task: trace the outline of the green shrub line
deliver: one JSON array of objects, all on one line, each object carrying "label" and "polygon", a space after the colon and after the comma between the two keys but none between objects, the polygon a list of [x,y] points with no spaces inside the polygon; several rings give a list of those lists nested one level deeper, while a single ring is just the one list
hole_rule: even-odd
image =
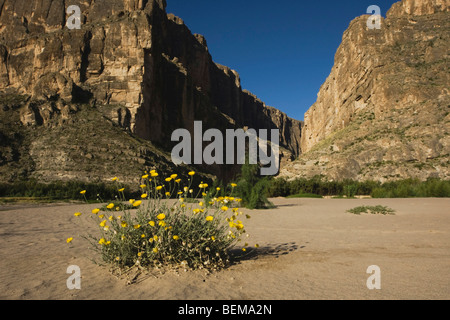
[{"label": "green shrub line", "polygon": [[[257,177],[255,167],[249,166],[244,169],[238,180],[237,195],[243,199],[246,207],[253,208],[270,207],[271,205],[266,198],[285,197],[318,197],[333,196],[353,198],[357,195],[362,196],[370,196],[374,198],[410,198],[419,197],[428,198],[432,197],[441,198],[450,197],[450,180],[429,179],[423,182],[417,179],[409,179],[383,183],[372,181],[359,182],[350,180],[338,181],[330,181],[322,177],[315,177],[311,179],[297,179],[290,181],[283,178],[277,178]],[[117,186],[111,183],[88,183],[76,181],[44,183],[30,180],[12,183],[0,183],[0,197],[7,198],[18,198],[47,199],[51,201],[68,200],[85,200],[79,195],[79,190],[87,190],[87,200],[92,203],[102,200],[106,202],[116,200],[117,192]],[[140,193],[125,185],[124,194],[126,198],[138,198]],[[215,181],[212,189],[222,186],[220,182]],[[223,192],[226,189],[222,187]]]},{"label": "green shrub line", "polygon": [[[44,183],[30,180],[11,183],[0,183],[0,197],[15,198],[44,198],[55,201],[60,200],[76,200],[94,202],[98,202],[99,200],[112,201],[116,199],[118,191],[117,186],[111,183],[88,183],[77,181]],[[128,198],[138,197],[139,193],[138,191],[132,191],[132,189],[125,186],[124,194]],[[86,200],[80,194],[80,190],[86,190]]]},{"label": "green shrub line", "polygon": [[306,179],[300,178],[290,181],[283,178],[277,178],[272,180],[268,191],[268,197],[286,197],[304,194],[313,194],[321,196],[344,196],[348,198],[353,198],[357,195],[362,196],[370,196],[374,198],[410,198],[419,197],[428,198],[432,197],[441,198],[450,197],[450,181],[431,178],[426,181],[421,181],[418,179],[408,179],[383,183],[372,181],[364,181],[360,182],[351,180],[337,181],[330,181],[318,176],[311,179]]}]

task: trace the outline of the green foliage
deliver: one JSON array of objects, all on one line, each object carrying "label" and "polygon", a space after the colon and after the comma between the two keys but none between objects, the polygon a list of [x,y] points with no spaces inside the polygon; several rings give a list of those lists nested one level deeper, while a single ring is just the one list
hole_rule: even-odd
[{"label": "green foliage", "polygon": [[378,205],[376,206],[362,206],[358,207],[348,210],[349,213],[352,213],[357,215],[361,215],[362,213],[371,214],[393,215],[394,215],[396,211],[392,209],[385,206]]},{"label": "green foliage", "polygon": [[313,194],[323,196],[336,196],[352,198],[357,195],[366,196],[371,196],[374,198],[399,198],[422,197],[450,197],[450,181],[446,180],[432,179],[425,181],[421,181],[417,179],[409,179],[391,182],[382,183],[373,181],[365,181],[361,182],[349,180],[341,181],[329,181],[320,176],[309,179],[299,178],[291,181],[281,178],[272,180],[268,192],[268,197],[284,197],[301,194]]},{"label": "green foliage", "polygon": [[[8,183],[0,183],[0,197],[18,197],[41,198],[46,198],[50,200],[85,200],[80,194],[80,190],[86,190],[87,201],[95,201],[102,198],[109,201],[115,200],[117,195],[117,187],[111,184],[99,183],[86,183],[77,181],[42,183],[31,180],[27,181],[21,181],[10,184]],[[125,195],[127,198],[131,198],[136,195],[130,188],[125,188]]]},{"label": "green foliage", "polygon": [[358,185],[353,183],[352,184],[346,185],[345,185],[343,189],[344,193],[344,195],[348,198],[354,198],[356,196],[358,189]]},{"label": "green foliage", "polygon": [[271,182],[271,177],[261,177],[259,173],[259,166],[246,163],[242,167],[240,176],[237,185],[236,191],[238,196],[242,199],[242,203],[246,208],[251,209],[258,209],[271,208],[275,206],[268,200],[268,192]]},{"label": "green foliage", "polygon": [[415,179],[402,180],[404,181],[389,182],[384,184],[379,187],[373,189],[370,195],[374,198],[398,198],[427,197],[436,197],[441,198],[446,197],[450,197],[450,181],[445,181],[437,179],[429,179],[423,182]]}]

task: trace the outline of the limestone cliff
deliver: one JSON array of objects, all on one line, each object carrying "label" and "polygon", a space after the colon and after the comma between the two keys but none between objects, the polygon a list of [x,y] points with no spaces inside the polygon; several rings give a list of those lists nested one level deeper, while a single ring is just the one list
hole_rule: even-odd
[{"label": "limestone cliff", "polygon": [[305,153],[299,160],[288,165],[282,172],[287,177],[325,175],[332,179],[385,180],[414,177],[424,179],[431,177],[449,178],[450,128],[450,97],[449,93],[450,75],[449,69],[450,17],[449,0],[404,0],[394,4],[381,24],[381,29],[368,29],[367,22],[369,16],[364,15],[351,22],[335,55],[335,63],[329,76],[321,88],[316,102],[306,114],[300,149]]},{"label": "limestone cliff", "polygon": [[[19,174],[2,175],[2,180],[31,177],[49,180],[64,178],[92,178],[100,160],[105,162],[102,172],[118,158],[113,144],[124,146],[129,136],[135,140],[128,162],[138,159],[142,167],[158,164],[154,157],[142,158],[141,148],[144,154],[166,152],[171,148],[171,133],[178,128],[193,129],[193,120],[203,120],[205,127],[224,128],[248,127],[259,129],[281,128],[281,145],[286,157],[295,157],[300,154],[301,122],[289,118],[283,113],[266,105],[250,93],[242,90],[237,72],[213,62],[204,36],[192,34],[181,19],[165,12],[166,0],[0,0],[0,90],[4,107],[0,112],[4,139],[0,151],[0,168],[5,173],[16,167],[21,159],[29,159],[27,169]],[[75,135],[85,131],[86,122],[95,121],[102,128],[104,120],[123,131],[108,132],[110,143],[102,146],[102,152],[97,151],[95,138],[84,140],[82,145],[67,145],[65,131]],[[66,28],[66,7],[77,4],[81,10],[81,29]],[[27,142],[27,147],[19,152],[6,130],[11,127]],[[55,154],[64,154],[61,158],[65,168],[61,169],[44,150],[52,141]],[[68,170],[75,167],[83,162],[83,169]],[[100,131],[95,136],[101,141],[104,137]],[[224,174],[220,170],[212,171],[216,174]],[[92,118],[79,117],[81,113]]]}]

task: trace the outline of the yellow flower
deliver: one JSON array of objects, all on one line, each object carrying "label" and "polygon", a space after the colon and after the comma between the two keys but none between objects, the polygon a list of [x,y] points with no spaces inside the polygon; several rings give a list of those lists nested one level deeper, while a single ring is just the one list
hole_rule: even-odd
[{"label": "yellow flower", "polygon": [[141,187],[140,188],[144,189],[145,187],[146,189],[147,185],[143,184],[139,186]]},{"label": "yellow flower", "polygon": [[144,176],[143,174],[142,179],[146,179],[150,176],[147,174],[145,175]]},{"label": "yellow flower", "polygon": [[100,211],[100,209],[93,209],[92,212],[94,214],[98,214]]},{"label": "yellow flower", "polygon": [[107,222],[105,219],[104,222],[103,220],[100,224],[100,227],[105,227]]},{"label": "yellow flower", "polygon": [[136,230],[140,228],[142,226],[138,224],[136,225],[134,225],[134,229],[136,229]]},{"label": "yellow flower", "polygon": [[219,191],[222,189],[219,187],[217,187],[216,190]]},{"label": "yellow flower", "polygon": [[173,178],[171,179],[175,179],[179,176],[177,174],[173,174],[169,177]]},{"label": "yellow flower", "polygon": [[125,189],[126,188],[122,188],[117,191],[122,192],[125,190]]},{"label": "yellow flower", "polygon": [[190,171],[192,172],[189,172],[189,176],[194,176],[196,173],[194,171]]},{"label": "yellow flower", "polygon": [[179,236],[175,235],[173,237],[174,240],[179,240]]},{"label": "yellow flower", "polygon": [[206,216],[206,221],[210,222],[214,220],[214,217],[210,216],[208,216],[207,218]]},{"label": "yellow flower", "polygon": [[121,224],[122,228],[124,228],[128,227],[128,226],[127,222],[123,221]]},{"label": "yellow flower", "polygon": [[243,248],[242,251],[245,252],[247,251],[246,248]]},{"label": "yellow flower", "polygon": [[157,185],[156,190],[159,191],[164,188],[163,187],[163,186],[158,186]]},{"label": "yellow flower", "polygon": [[158,240],[158,236],[156,235],[153,237],[154,241],[157,241]]},{"label": "yellow flower", "polygon": [[202,206],[200,207],[204,206],[204,203],[203,202],[199,202],[199,206]]},{"label": "yellow flower", "polygon": [[130,199],[129,202],[130,204],[134,204],[136,200],[134,199]]},{"label": "yellow flower", "polygon": [[200,213],[200,209],[196,208],[198,209],[193,209],[193,213],[196,214]]},{"label": "yellow flower", "polygon": [[116,177],[112,178],[112,181],[117,181],[118,179],[119,178]]},{"label": "yellow flower", "polygon": [[77,217],[78,217],[82,215],[80,212],[78,212],[73,215]]},{"label": "yellow flower", "polygon": [[255,248],[259,248],[259,244],[255,244]]},{"label": "yellow flower", "polygon": [[166,223],[164,221],[160,221],[159,224],[159,226],[164,227],[166,226]]},{"label": "yellow flower", "polygon": [[80,192],[80,194],[85,195],[87,191],[85,190],[84,190]]},{"label": "yellow flower", "polygon": [[141,238],[145,238],[146,236],[147,235],[143,234],[142,233]]},{"label": "yellow flower", "polygon": [[155,222],[154,221],[150,221],[148,224],[153,227],[155,226]]},{"label": "yellow flower", "polygon": [[169,182],[173,179],[170,177],[165,179],[166,182]]},{"label": "yellow flower", "polygon": [[212,241],[215,241],[215,237],[213,235],[211,238]]},{"label": "yellow flower", "polygon": [[107,209],[113,209],[114,208],[114,204],[112,203],[110,203],[107,207]]},{"label": "yellow flower", "polygon": [[98,243],[101,245],[105,245],[106,244],[106,240],[103,238],[101,238]]},{"label": "yellow flower", "polygon": [[237,184],[233,183],[231,183],[231,185],[233,188],[237,187]]},{"label": "yellow flower", "polygon": [[143,199],[147,198],[148,196],[148,194],[144,193],[146,194],[142,194],[141,197]]},{"label": "yellow flower", "polygon": [[230,208],[226,207],[228,206],[224,206],[220,209],[225,212],[226,211]]},{"label": "yellow flower", "polygon": [[170,192],[166,192],[165,194],[167,198],[168,197],[171,195]]},{"label": "yellow flower", "polygon": [[66,242],[68,244],[70,244],[74,239],[71,237],[67,239]]},{"label": "yellow flower", "polygon": [[103,214],[98,216],[100,217],[98,218],[103,219],[105,215]]},{"label": "yellow flower", "polygon": [[151,177],[157,177],[160,175],[158,173],[154,172],[152,172],[151,175]]},{"label": "yellow flower", "polygon": [[158,249],[156,248],[154,248],[153,251],[154,253],[158,253]]},{"label": "yellow flower", "polygon": [[133,203],[133,207],[139,207],[142,203],[142,201],[137,201]]},{"label": "yellow flower", "polygon": [[188,187],[184,187],[184,191],[186,192],[190,189]]},{"label": "yellow flower", "polygon": [[174,181],[177,183],[178,185],[181,181],[181,179],[178,179]]},{"label": "yellow flower", "polygon": [[157,218],[157,219],[162,220],[164,220],[166,217],[166,215],[162,213],[158,215]]}]

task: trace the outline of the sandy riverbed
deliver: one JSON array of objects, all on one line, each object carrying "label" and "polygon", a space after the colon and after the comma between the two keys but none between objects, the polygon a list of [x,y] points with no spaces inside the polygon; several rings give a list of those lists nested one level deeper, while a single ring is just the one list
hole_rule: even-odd
[{"label": "sandy riverbed", "polygon": [[[221,300],[293,300],[316,299],[450,299],[450,199],[365,199],[353,200],[331,199],[273,199],[277,209],[253,211],[245,210],[253,218],[245,225],[251,237],[248,242],[261,244],[257,254],[243,260],[224,271],[208,275],[201,271],[177,274],[170,272],[157,277],[139,278],[137,284],[127,285],[126,279],[119,279],[110,274],[108,270],[91,262],[94,253],[88,250],[85,242],[75,239],[70,249],[65,242],[66,238],[84,232],[75,222],[74,212],[90,212],[93,206],[85,205],[4,206],[0,207],[0,299],[115,299],[176,300],[216,299]],[[363,204],[368,205],[386,205],[396,210],[396,215],[390,216],[368,215],[353,215],[345,211]],[[81,290],[67,290],[66,281],[69,276],[66,272],[69,265],[78,265],[82,273]],[[369,290],[365,284],[369,276],[366,272],[370,265],[378,265],[381,270],[381,290]]]}]

